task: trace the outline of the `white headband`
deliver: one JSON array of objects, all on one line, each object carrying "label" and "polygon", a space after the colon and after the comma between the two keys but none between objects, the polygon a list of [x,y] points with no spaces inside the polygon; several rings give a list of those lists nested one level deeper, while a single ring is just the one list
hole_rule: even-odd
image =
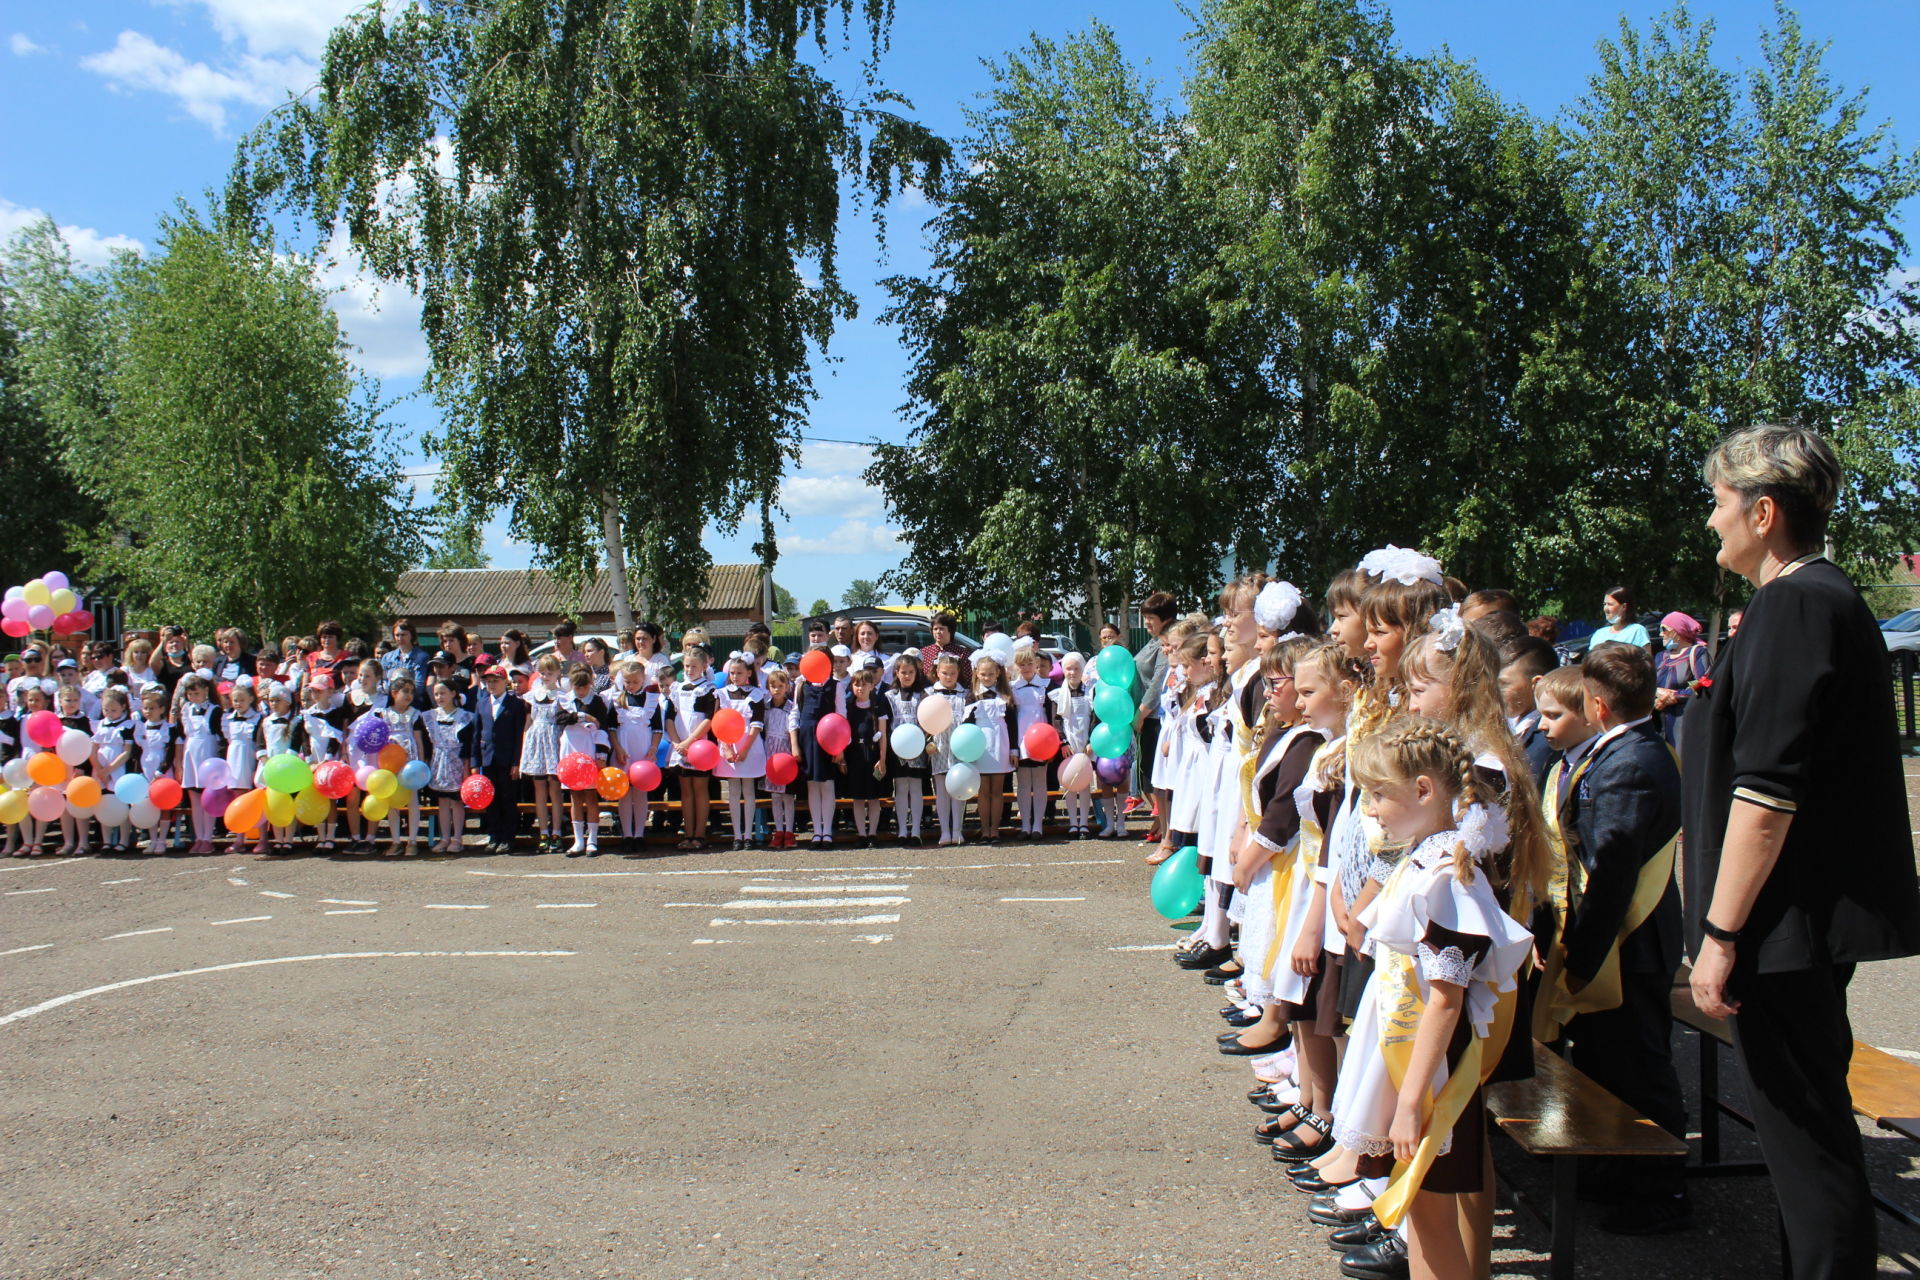
[{"label": "white headband", "polygon": [[1444,574],[1440,562],[1416,550],[1389,545],[1371,552],[1362,558],[1357,567],[1369,576],[1410,585],[1423,580],[1438,586],[1444,586]]},{"label": "white headband", "polygon": [[1294,619],[1302,603],[1302,594],[1292,583],[1283,581],[1270,581],[1262,587],[1255,600],[1253,610],[1258,626],[1270,632],[1278,632]]}]

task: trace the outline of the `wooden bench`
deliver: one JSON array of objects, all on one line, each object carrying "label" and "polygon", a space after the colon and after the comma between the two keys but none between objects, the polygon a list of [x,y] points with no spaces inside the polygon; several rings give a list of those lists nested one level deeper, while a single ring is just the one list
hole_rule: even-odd
[{"label": "wooden bench", "polygon": [[1496,1126],[1528,1154],[1552,1159],[1549,1280],[1570,1280],[1575,1273],[1575,1243],[1577,1170],[1580,1157],[1686,1157],[1686,1144],[1642,1116],[1542,1044],[1533,1043],[1535,1070],[1533,1078],[1489,1085],[1485,1093],[1487,1109]]},{"label": "wooden bench", "polygon": [[[1676,1022],[1698,1033],[1702,1161],[1688,1171],[1698,1177],[1766,1172],[1763,1162],[1733,1163],[1721,1161],[1719,1121],[1723,1114],[1751,1128],[1752,1118],[1722,1096],[1719,1086],[1720,1048],[1731,1043],[1731,1030],[1725,1020],[1704,1014],[1694,1004],[1686,968],[1681,969],[1671,993],[1671,1008]],[[1900,1059],[1873,1046],[1855,1040],[1847,1079],[1854,1113],[1872,1120],[1877,1126],[1920,1143],[1920,1066]],[[1920,1217],[1876,1190],[1871,1193],[1877,1208],[1895,1219],[1920,1231]],[[1920,1273],[1920,1262],[1905,1256],[1900,1259],[1909,1269]],[[1783,1240],[1783,1270],[1786,1261]]]}]

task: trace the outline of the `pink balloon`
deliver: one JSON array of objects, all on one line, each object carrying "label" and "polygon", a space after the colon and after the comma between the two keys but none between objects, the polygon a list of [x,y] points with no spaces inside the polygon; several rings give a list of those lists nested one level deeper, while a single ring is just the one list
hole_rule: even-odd
[{"label": "pink balloon", "polygon": [[718,745],[707,739],[702,739],[690,745],[686,752],[687,763],[695,770],[704,772],[713,770],[720,761],[720,753]]},{"label": "pink balloon", "polygon": [[377,766],[373,764],[362,764],[354,770],[355,785],[363,792],[366,788],[367,782],[373,773],[377,771]]},{"label": "pink balloon", "polygon": [[42,581],[50,592],[70,588],[70,582],[66,574],[58,571],[53,571],[42,575]]},{"label": "pink balloon", "polygon": [[1094,769],[1085,755],[1076,754],[1060,769],[1059,778],[1062,789],[1068,792],[1082,792],[1088,790],[1094,779]]},{"label": "pink balloon", "polygon": [[37,745],[51,750],[58,742],[64,728],[57,714],[51,711],[38,711],[29,715],[24,722],[25,731],[29,739]]},{"label": "pink balloon", "polygon": [[631,787],[644,792],[650,792],[658,788],[661,782],[661,772],[653,760],[635,760],[628,766],[628,775]]},{"label": "pink balloon", "polygon": [[851,730],[846,718],[836,713],[828,713],[817,722],[816,737],[821,748],[831,754],[843,752],[851,742]]},{"label": "pink balloon", "polygon": [[42,786],[35,789],[29,794],[28,801],[29,814],[42,822],[58,819],[66,810],[66,797],[62,788]]},{"label": "pink balloon", "polygon": [[33,605],[29,607],[27,620],[33,629],[46,629],[50,627],[56,615],[50,605]]},{"label": "pink balloon", "polygon": [[27,636],[32,630],[30,623],[24,618],[8,618],[0,622],[0,631],[11,637],[19,638]]},{"label": "pink balloon", "polygon": [[0,618],[25,620],[30,607],[23,598],[9,597],[4,602],[0,602]]}]

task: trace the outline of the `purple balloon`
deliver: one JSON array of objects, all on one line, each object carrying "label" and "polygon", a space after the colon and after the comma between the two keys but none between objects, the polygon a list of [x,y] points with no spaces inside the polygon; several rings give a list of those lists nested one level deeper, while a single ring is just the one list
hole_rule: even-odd
[{"label": "purple balloon", "polygon": [[388,744],[391,737],[389,726],[382,717],[376,714],[366,714],[353,727],[353,745],[364,753],[375,753]]},{"label": "purple balloon", "polygon": [[1096,760],[1096,774],[1102,783],[1111,786],[1116,786],[1125,781],[1131,770],[1132,761],[1130,755],[1111,759],[1101,758]]},{"label": "purple balloon", "polygon": [[46,605],[31,605],[27,614],[27,620],[33,629],[42,630],[49,628],[57,615],[51,607]]},{"label": "purple balloon", "polygon": [[224,813],[227,807],[231,804],[237,793],[226,788],[209,788],[202,791],[201,802],[203,812],[218,816]]},{"label": "purple balloon", "polygon": [[63,572],[52,571],[42,575],[42,581],[49,591],[55,591],[69,588],[71,584],[67,576]]}]

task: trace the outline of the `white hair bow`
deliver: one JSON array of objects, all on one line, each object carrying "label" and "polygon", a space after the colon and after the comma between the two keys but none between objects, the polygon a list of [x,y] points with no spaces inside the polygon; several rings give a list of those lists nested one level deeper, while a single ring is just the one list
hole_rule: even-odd
[{"label": "white hair bow", "polygon": [[1279,633],[1294,617],[1302,604],[1302,594],[1292,583],[1283,581],[1270,581],[1262,587],[1256,598],[1253,611],[1258,625],[1267,632]]},{"label": "white hair bow", "polygon": [[1429,622],[1429,628],[1436,638],[1437,647],[1443,651],[1452,652],[1456,650],[1464,637],[1466,626],[1462,619],[1460,605],[1454,604],[1431,615]]},{"label": "white hair bow", "polygon": [[1482,860],[1504,848],[1510,843],[1510,829],[1504,809],[1476,803],[1469,806],[1458,820],[1458,829],[1461,842],[1476,860]]},{"label": "white hair bow", "polygon": [[1357,567],[1369,576],[1409,585],[1424,580],[1436,585],[1444,585],[1444,573],[1439,561],[1418,551],[1389,544],[1385,547],[1371,552],[1362,558]]}]

